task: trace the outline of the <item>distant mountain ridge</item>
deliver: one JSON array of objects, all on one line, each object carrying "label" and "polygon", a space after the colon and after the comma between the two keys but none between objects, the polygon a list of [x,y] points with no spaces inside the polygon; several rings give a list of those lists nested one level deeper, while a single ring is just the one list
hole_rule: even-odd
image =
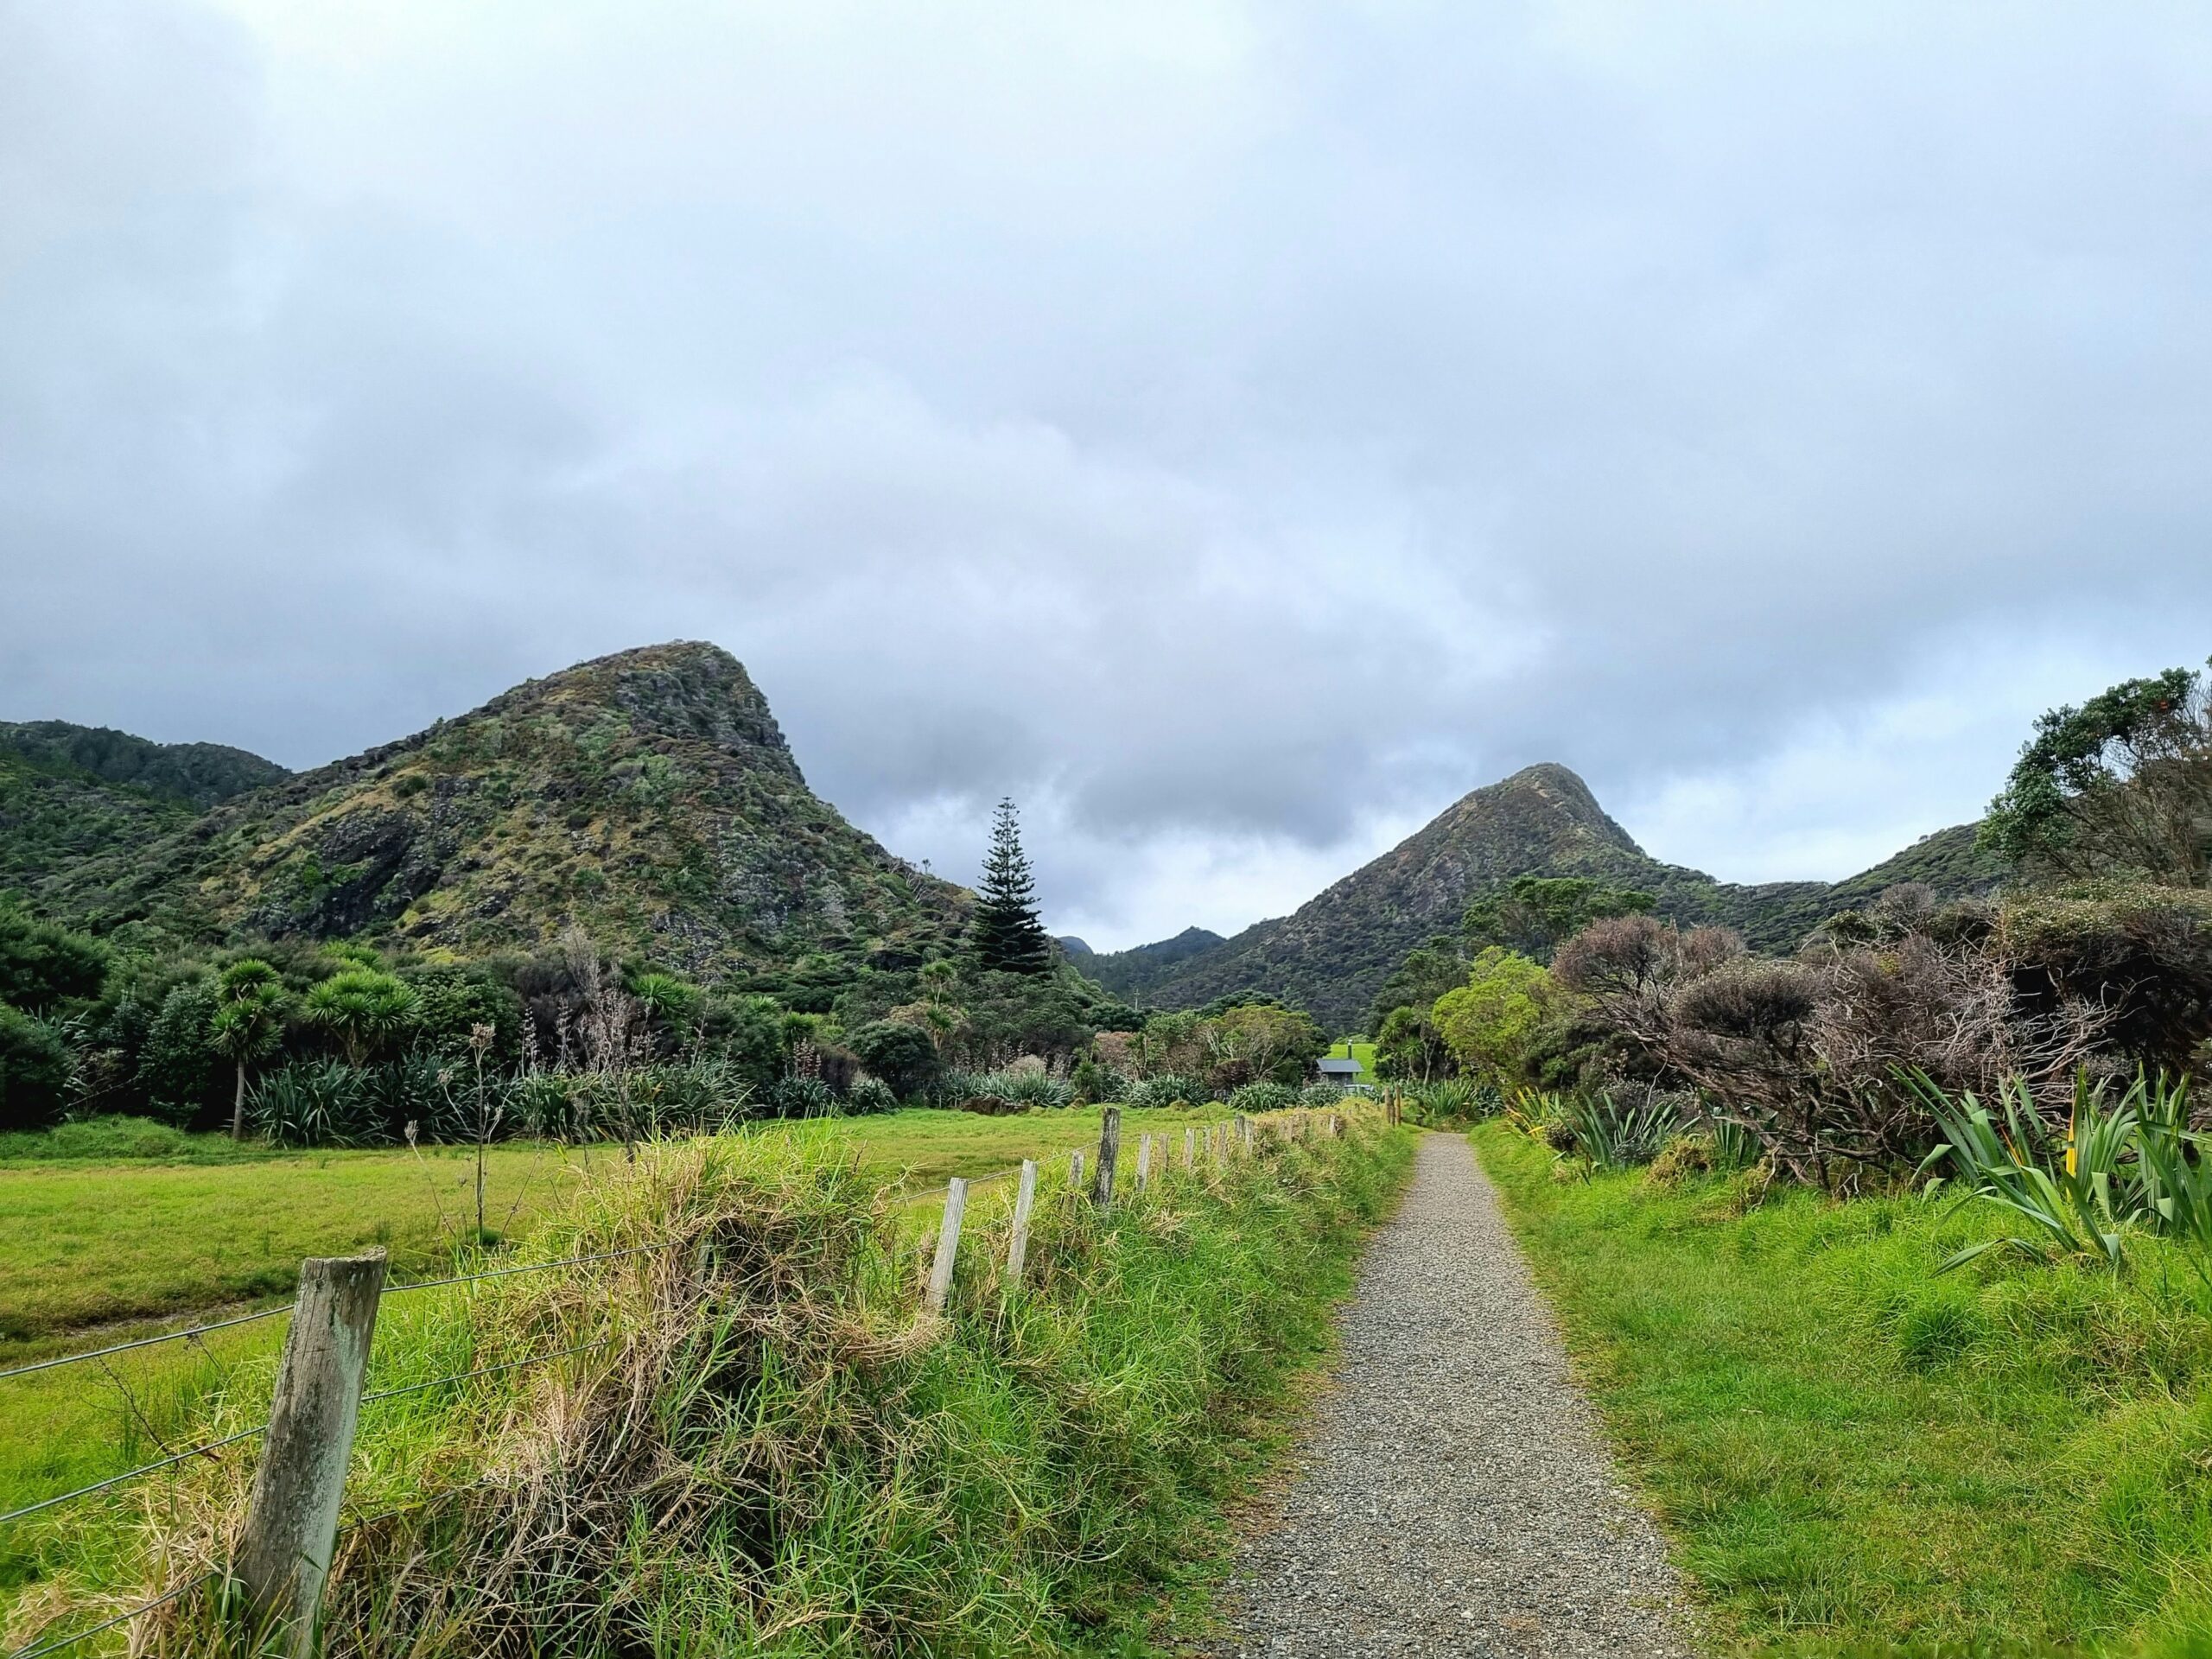
[{"label": "distant mountain ridge", "polygon": [[286,768],[242,750],[207,743],[162,744],[114,730],[54,721],[0,723],[0,890],[27,890],[86,861],[132,853],[181,828],[215,803],[287,777]]},{"label": "distant mountain ridge", "polygon": [[1582,779],[1563,766],[1541,763],[1470,793],[1393,849],[1332,886],[1287,917],[1262,921],[1225,940],[1193,928],[1171,940],[1084,959],[1083,971],[1109,991],[1167,1007],[1196,1007],[1223,995],[1260,991],[1306,1008],[1338,1031],[1358,1020],[1383,981],[1408,951],[1440,932],[1455,932],[1468,899],[1521,874],[1589,877],[1655,893],[1660,912],[1686,924],[1718,923],[1738,928],[1757,949],[1788,950],[1827,915],[1865,903],[1890,885],[1923,880],[1948,898],[1991,891],[2002,869],[1973,846],[1973,825],[1939,831],[1882,864],[1843,882],[1719,883],[1703,873],[1654,860],[1605,811]]},{"label": "distant mountain ridge", "polygon": [[683,642],[615,653],[516,687],[471,712],[413,735],[224,801],[124,856],[94,856],[48,876],[33,889],[41,906],[100,929],[130,926],[202,942],[236,938],[369,936],[447,957],[538,949],[575,922],[606,944],[697,974],[789,963],[812,950],[911,953],[960,925],[969,895],[898,860],[810,791],[766,700],[734,658],[710,645]]}]

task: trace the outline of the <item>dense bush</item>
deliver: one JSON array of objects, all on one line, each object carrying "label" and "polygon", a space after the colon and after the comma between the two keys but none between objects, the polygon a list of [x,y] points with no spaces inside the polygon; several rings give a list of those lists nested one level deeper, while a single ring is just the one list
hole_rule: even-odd
[{"label": "dense bush", "polygon": [[1232,1090],[1229,1095],[1227,1103],[1234,1111],[1249,1116],[1287,1109],[1299,1104],[1300,1090],[1271,1080],[1247,1084]]},{"label": "dense bush", "polygon": [[1128,1093],[1128,1104],[1142,1109],[1157,1109],[1179,1104],[1200,1103],[1211,1097],[1202,1080],[1173,1073],[1165,1073],[1143,1078],[1134,1084]]},{"label": "dense bush", "polygon": [[846,1045],[871,1075],[900,1099],[918,1099],[931,1092],[943,1068],[938,1054],[927,1033],[913,1025],[885,1020],[871,1023],[851,1034]]},{"label": "dense bush", "polygon": [[220,1109],[232,1068],[215,1046],[213,1030],[219,1007],[218,988],[212,979],[196,976],[170,988],[144,1029],[136,1077],[148,1112],[165,1122],[184,1128]]},{"label": "dense bush", "polygon": [[365,1071],[334,1060],[294,1064],[265,1075],[249,1090],[246,1119],[252,1132],[278,1145],[289,1147],[346,1147],[379,1144],[390,1138],[385,1109]]},{"label": "dense bush", "polygon": [[88,1000],[99,996],[108,967],[108,951],[94,939],[30,918],[0,900],[0,1001],[26,1012],[44,1013],[63,1001]]},{"label": "dense bush", "polygon": [[899,1097],[887,1084],[873,1076],[864,1076],[858,1079],[849,1091],[844,1103],[845,1109],[852,1115],[864,1115],[895,1109],[899,1103]]},{"label": "dense bush", "polygon": [[61,1116],[69,1075],[69,1054],[59,1034],[48,1024],[4,1002],[0,1002],[0,1132],[41,1128]]}]

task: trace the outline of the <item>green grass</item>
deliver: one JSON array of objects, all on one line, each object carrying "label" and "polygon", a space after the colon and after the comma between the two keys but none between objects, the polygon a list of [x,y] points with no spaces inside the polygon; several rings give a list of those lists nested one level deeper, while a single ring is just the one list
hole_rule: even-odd
[{"label": "green grass", "polygon": [[[302,1258],[382,1244],[392,1250],[395,1272],[417,1274],[450,1259],[454,1240],[474,1224],[474,1153],[456,1147],[279,1154],[213,1135],[181,1136],[157,1125],[78,1125],[44,1135],[0,1141],[0,1365],[49,1351],[74,1330],[99,1323],[158,1317],[289,1293]],[[1100,1113],[1092,1108],[998,1117],[917,1109],[830,1123],[811,1131],[851,1140],[871,1171],[919,1189],[1005,1169],[1028,1155],[1057,1156],[1097,1141]],[[488,1153],[486,1223],[496,1232],[523,1225],[562,1196],[584,1167],[620,1151],[505,1143]],[[1220,1116],[1218,1112],[1129,1111],[1125,1134],[1169,1131],[1179,1158],[1181,1127]]]},{"label": "green grass", "polygon": [[[1135,1653],[1198,1603],[1227,1553],[1224,1504],[1247,1491],[1300,1376],[1326,1340],[1327,1316],[1367,1228],[1382,1214],[1410,1163],[1411,1135],[1367,1128],[1344,1142],[1274,1148],[1209,1178],[1173,1173],[1102,1218],[1058,1179],[1044,1183],[1025,1287],[1002,1283],[1006,1194],[987,1192],[971,1211],[949,1321],[918,1320],[912,1296],[920,1259],[895,1221],[899,1192],[819,1131],[771,1132],[646,1151],[637,1166],[605,1160],[521,1246],[534,1256],[580,1254],[673,1235],[685,1250],[389,1302],[372,1360],[372,1386],[391,1387],[612,1335],[613,1349],[372,1404],[365,1412],[347,1500],[369,1522],[346,1537],[334,1578],[333,1620],[365,1654],[435,1653],[474,1643],[506,1651],[830,1654]],[[245,1458],[185,1466],[114,1501],[92,1500],[25,1547],[9,1640],[63,1629],[213,1558],[251,1475]],[[174,1432],[197,1437],[252,1419],[267,1400],[267,1354],[179,1385]],[[176,1624],[142,1634],[152,1652],[211,1652],[206,1611],[187,1607]]]},{"label": "green grass", "polygon": [[[124,1120],[65,1127],[47,1135],[7,1137],[0,1166],[0,1369],[282,1301],[295,1285],[300,1260],[382,1243],[392,1249],[395,1277],[423,1277],[444,1269],[473,1219],[474,1153],[463,1147],[288,1154],[217,1135],[184,1136],[156,1124]],[[0,1510],[94,1481],[156,1456],[229,1368],[273,1355],[282,1321],[270,1321],[185,1344],[168,1344],[88,1365],[0,1381]],[[1096,1147],[1101,1114],[1090,1109],[997,1117],[925,1109],[751,1131],[804,1144],[854,1146],[870,1179],[913,1193],[909,1230],[933,1223],[937,1192],[949,1175],[989,1176],[1035,1155],[1064,1177],[1067,1150]],[[525,1233],[569,1201],[594,1167],[622,1159],[620,1148],[501,1144],[487,1152],[487,1218],[493,1231]],[[1128,1112],[1127,1135],[1166,1133],[1179,1160],[1182,1127],[1219,1118],[1219,1110]],[[0,1587],[28,1570],[0,1530]]]},{"label": "green grass", "polygon": [[1729,1648],[1757,1653],[2212,1653],[2212,1325],[2205,1286],[2175,1248],[2140,1240],[2124,1276],[2087,1266],[2042,1267],[1992,1257],[1942,1279],[1932,1269],[1961,1245],[2001,1230],[1996,1217],[1900,1198],[1833,1202],[1781,1188],[1744,1213],[1746,1176],[1709,1178],[1658,1191],[1638,1173],[1560,1181],[1551,1154],[1498,1122],[1471,1135],[1630,1470],[1651,1498]]}]

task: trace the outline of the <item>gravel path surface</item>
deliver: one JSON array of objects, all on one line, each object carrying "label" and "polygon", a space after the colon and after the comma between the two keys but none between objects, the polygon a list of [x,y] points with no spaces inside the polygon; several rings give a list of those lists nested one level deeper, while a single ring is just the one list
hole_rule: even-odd
[{"label": "gravel path surface", "polygon": [[1655,1527],[1618,1483],[1592,1412],[1572,1381],[1556,1327],[1502,1217],[1493,1188],[1460,1135],[1425,1135],[1414,1182],[1398,1217],[1373,1240],[1342,1322],[1342,1365],[1296,1455],[1274,1522],[1244,1545],[1224,1600],[1232,1638],[1213,1649],[1223,1656],[1578,1655],[1690,1656],[1683,1592]]}]

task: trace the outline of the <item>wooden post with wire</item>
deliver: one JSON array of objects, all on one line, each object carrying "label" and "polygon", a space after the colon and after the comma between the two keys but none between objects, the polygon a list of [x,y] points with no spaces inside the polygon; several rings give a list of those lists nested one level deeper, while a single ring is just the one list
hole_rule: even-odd
[{"label": "wooden post with wire", "polygon": [[1081,1149],[1073,1150],[1071,1157],[1070,1182],[1071,1188],[1078,1192],[1083,1190],[1084,1184],[1084,1154]]},{"label": "wooden post with wire", "polygon": [[310,1259],[303,1262],[296,1306],[276,1376],[269,1423],[232,1571],[244,1592],[245,1610],[256,1651],[304,1657],[315,1650],[320,1598],[332,1559],[386,1264],[386,1253],[379,1248],[353,1257]]},{"label": "wooden post with wire", "polygon": [[1109,1207],[1112,1200],[1121,1137],[1121,1108],[1110,1104],[1103,1107],[1096,1169],[1091,1189],[1092,1200],[1101,1210]]},{"label": "wooden post with wire", "polygon": [[1195,1167],[1198,1129],[1196,1125],[1188,1125],[1185,1130],[1183,1150],[1182,1166],[1187,1172]]},{"label": "wooden post with wire", "polygon": [[1238,1152],[1249,1155],[1252,1149],[1254,1128],[1253,1122],[1249,1116],[1240,1114],[1235,1119]]},{"label": "wooden post with wire", "polygon": [[1135,1166],[1135,1193],[1141,1197],[1147,1189],[1149,1181],[1154,1137],[1150,1133],[1141,1135]]},{"label": "wooden post with wire", "polygon": [[1036,1191],[1039,1166],[1034,1160],[1025,1160],[1021,1164],[1012,1219],[1006,1277],[1009,1287],[1019,1287],[1022,1279],[1029,1239],[1030,1226]]},{"label": "wooden post with wire", "polygon": [[925,1300],[925,1308],[931,1313],[942,1313],[948,1302],[955,1266],[958,1236],[964,1211],[967,1181],[955,1176],[950,1181]]}]

